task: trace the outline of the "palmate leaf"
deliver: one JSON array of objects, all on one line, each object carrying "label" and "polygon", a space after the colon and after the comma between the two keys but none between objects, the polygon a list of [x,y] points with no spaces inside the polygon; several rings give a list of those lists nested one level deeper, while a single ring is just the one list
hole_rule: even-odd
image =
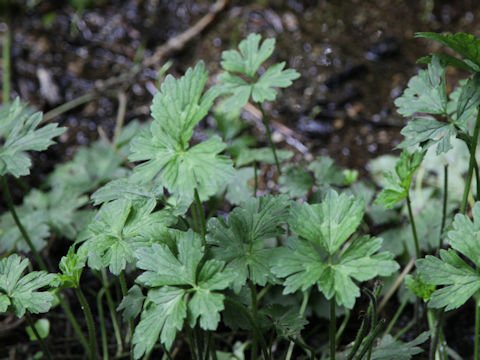
[{"label": "palmate leaf", "polygon": [[27,151],[41,151],[46,149],[53,144],[52,138],[60,135],[65,132],[66,128],[57,128],[58,124],[49,124],[37,129],[42,119],[42,112],[37,112],[32,114],[24,109],[26,105],[20,103],[18,97],[8,108],[0,111],[0,143],[4,143],[0,148],[0,177],[9,173],[16,177],[27,175],[30,173],[29,169],[31,165],[31,161]]},{"label": "palmate leaf", "polygon": [[449,34],[442,34],[430,32],[419,32],[414,35],[420,38],[424,38],[436,41],[450,48],[466,59],[464,62],[471,68],[477,69],[476,72],[480,67],[480,39],[470,34],[463,33]]},{"label": "palmate leaf", "polygon": [[204,63],[199,61],[194,69],[189,68],[183,77],[176,79],[169,74],[161,86],[160,92],[155,95],[151,107],[152,118],[153,117],[161,130],[157,134],[161,136],[161,141],[169,148],[177,150],[186,148],[191,137],[196,124],[203,119],[211,107],[215,99],[218,95],[218,88],[212,88],[202,96],[207,79],[208,73],[204,68]]},{"label": "palmate leaf", "polygon": [[266,195],[260,198],[253,198],[243,203],[241,207],[235,208],[230,214],[226,222],[221,218],[212,218],[208,223],[208,230],[207,243],[213,245],[211,249],[214,257],[227,263],[227,268],[233,270],[236,275],[234,283],[234,290],[238,293],[248,278],[255,284],[265,285],[268,279],[273,279],[274,277],[270,270],[270,261],[273,255],[273,250],[265,247],[264,241],[283,234],[282,223],[287,220],[289,202],[286,197]]},{"label": "palmate leaf", "polygon": [[410,188],[412,178],[414,173],[421,164],[425,155],[426,151],[415,151],[411,156],[405,148],[401,154],[395,165],[396,178],[391,172],[384,173],[386,184],[385,188],[378,194],[375,204],[383,204],[385,209],[391,208],[397,203],[408,196],[408,192]]},{"label": "palmate leaf", "polygon": [[[261,38],[259,34],[252,33],[246,39],[241,41],[239,45],[240,52],[233,50],[224,51],[222,54],[222,60],[221,65],[227,72],[220,75],[219,79],[221,83],[220,88],[221,92],[227,94],[232,94],[232,96],[226,100],[224,106],[227,108],[237,109],[243,107],[248,101],[251,95],[256,103],[261,103],[267,100],[271,101],[275,99],[277,94],[275,87],[282,88],[290,86],[293,80],[297,79],[301,75],[292,69],[284,70],[285,62],[276,64],[267,69],[257,80],[255,78],[262,63],[271,56],[274,50],[275,43],[275,39],[267,39],[259,46]],[[232,73],[238,73],[247,77],[251,81],[249,82]]]},{"label": "palmate leaf", "polygon": [[478,201],[473,208],[473,222],[466,216],[461,214],[457,214],[452,225],[454,229],[448,233],[450,244],[453,249],[447,250],[440,250],[440,259],[433,256],[428,256],[424,259],[417,260],[417,266],[420,278],[430,285],[444,285],[444,287],[437,290],[433,293],[428,306],[438,308],[445,307],[447,311],[458,308],[466,302],[476,291],[480,289],[480,275],[458,255],[456,251],[462,254],[468,258],[478,267],[480,264],[480,251],[478,244],[480,237],[480,204]]},{"label": "palmate leaf", "polygon": [[47,312],[50,308],[55,298],[53,294],[47,291],[37,291],[40,289],[48,286],[53,283],[56,278],[56,274],[49,274],[44,271],[37,271],[31,272],[22,277],[22,275],[29,264],[28,259],[22,259],[17,254],[13,254],[8,257],[0,260],[0,313],[8,310],[17,316],[22,317],[27,310],[33,313],[40,313]]},{"label": "palmate leaf", "polygon": [[289,222],[291,229],[299,235],[321,247],[326,253],[333,255],[353,233],[360,223],[363,217],[364,203],[361,199],[356,198],[344,194],[338,195],[335,191],[331,190],[327,194],[324,201],[320,204],[311,205],[307,203],[300,204],[295,202],[291,208]]},{"label": "palmate leaf", "polygon": [[408,83],[408,87],[401,96],[395,100],[395,104],[399,113],[404,116],[410,116],[416,113],[441,114],[447,115],[447,97],[445,87],[445,70],[437,57],[432,57],[432,61],[426,70],[420,70],[418,74],[410,79]]},{"label": "palmate leaf", "polygon": [[140,313],[142,309],[145,298],[142,292],[140,287],[137,285],[133,285],[129,290],[126,296],[124,296],[120,304],[117,308],[118,312],[119,311],[123,310],[122,317],[123,321],[126,322],[131,319],[136,318]]},{"label": "palmate leaf", "polygon": [[384,336],[377,347],[373,349],[371,360],[408,360],[412,359],[412,356],[416,355],[424,351],[419,345],[426,342],[430,336],[429,332],[424,332],[416,338],[410,342],[404,343],[397,341],[390,335]]},{"label": "palmate leaf", "polygon": [[313,178],[309,172],[305,170],[303,166],[299,165],[294,165],[285,167],[284,172],[279,179],[280,191],[283,193],[287,193],[290,197],[295,198],[300,198],[308,194],[308,193],[313,186],[314,182]]},{"label": "palmate leaf", "polygon": [[97,269],[108,267],[113,274],[118,275],[125,269],[127,263],[133,263],[135,259],[134,252],[141,247],[147,246],[154,241],[151,235],[152,229],[158,232],[164,230],[174,219],[167,211],[152,212],[156,205],[155,201],[136,202],[134,203],[129,200],[121,199],[103,205],[97,217],[89,227],[86,241],[79,247],[79,253],[88,257],[88,265],[92,268]]},{"label": "palmate leaf", "polygon": [[219,313],[223,310],[224,295],[217,291],[228,287],[236,275],[231,270],[224,269],[225,263],[217,260],[206,260],[201,269],[199,267],[205,254],[199,235],[190,231],[177,239],[177,252],[173,251],[166,245],[153,244],[151,248],[143,248],[137,251],[135,255],[138,259],[137,267],[146,271],[137,278],[137,282],[150,288],[143,309],[140,322],[135,329],[133,339],[135,360],[151,350],[159,338],[162,344],[169,348],[172,344],[178,331],[182,329],[184,321],[188,320],[189,325],[193,328],[198,320],[201,328],[207,330],[216,330],[220,317]]},{"label": "palmate leaf", "polygon": [[58,275],[58,279],[60,283],[60,287],[65,288],[78,288],[80,283],[80,278],[84,268],[86,260],[85,256],[80,255],[75,252],[75,247],[73,244],[69,249],[67,255],[62,257],[59,264],[59,268],[62,273]]}]

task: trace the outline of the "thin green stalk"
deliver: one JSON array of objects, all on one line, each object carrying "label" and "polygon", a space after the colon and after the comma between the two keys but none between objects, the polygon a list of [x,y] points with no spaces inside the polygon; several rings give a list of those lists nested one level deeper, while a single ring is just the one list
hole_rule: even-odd
[{"label": "thin green stalk", "polygon": [[105,269],[102,268],[100,277],[102,284],[102,288],[105,289],[105,294],[107,301],[107,306],[109,310],[117,346],[116,357],[123,353],[123,342],[117,317],[116,308],[109,289],[110,285],[107,280],[107,275]]},{"label": "thin green stalk", "polygon": [[254,184],[253,197],[255,198],[257,195],[258,186],[257,169],[257,162],[255,159],[253,163],[254,169]]},{"label": "thin green stalk", "polygon": [[105,288],[103,288],[98,292],[97,299],[97,308],[99,316],[100,328],[101,334],[102,350],[103,356],[103,360],[107,360],[109,359],[108,348],[108,344],[105,324],[104,313],[103,308],[102,299],[105,293]]},{"label": "thin green stalk", "polygon": [[206,250],[206,238],[205,240],[206,234],[206,223],[205,214],[203,208],[197,189],[195,187],[194,194],[196,206],[197,207],[200,220],[200,224],[202,237],[202,243]]},{"label": "thin green stalk", "polygon": [[6,105],[10,103],[11,81],[10,77],[11,73],[11,58],[10,54],[11,46],[11,28],[10,16],[8,6],[8,2],[5,6],[7,7],[5,14],[6,29],[4,33],[3,40],[2,53],[3,75],[2,90],[2,94],[3,104]]},{"label": "thin green stalk", "polygon": [[84,348],[87,353],[89,350],[89,345],[75,317],[67,304],[60,293],[56,294],[58,300],[71,324],[80,342]]},{"label": "thin green stalk", "polygon": [[478,164],[475,160],[474,165],[474,169],[476,181],[476,194],[475,199],[476,201],[480,200],[480,174]]},{"label": "thin green stalk", "polygon": [[336,345],[338,345],[340,341],[342,335],[349,321],[351,315],[351,311],[349,309],[345,309],[345,315],[343,320],[339,328],[338,329],[335,337]]},{"label": "thin green stalk", "polygon": [[438,250],[442,248],[443,244],[443,233],[446,221],[447,208],[448,198],[448,164],[444,166],[444,186],[443,193],[442,214],[442,218],[440,231],[439,240],[439,245]]},{"label": "thin green stalk", "polygon": [[81,105],[91,101],[98,97],[97,93],[91,92],[93,93],[88,93],[76,98],[61,105],[47,112],[43,116],[42,123],[48,122],[52,120],[56,117],[73,109]]},{"label": "thin green stalk", "polygon": [[191,212],[193,220],[193,227],[194,231],[199,232],[200,232],[200,225],[198,219],[199,217],[197,213],[198,210],[195,204],[192,204],[190,207]]},{"label": "thin green stalk", "polygon": [[[303,298],[299,312],[299,316],[302,317],[306,309],[308,302],[311,288],[307,289],[309,290],[303,292]],[[285,360],[290,360],[293,353],[293,350],[295,343],[294,341],[291,341],[289,345],[289,346]]]},{"label": "thin green stalk", "polygon": [[[252,281],[249,281],[250,293],[251,293],[252,309],[252,316],[255,322],[258,323],[258,310],[257,295],[256,288]],[[256,359],[257,357],[257,340],[255,337],[252,339],[251,352],[251,359]]]},{"label": "thin green stalk", "polygon": [[358,359],[362,359],[365,354],[372,349],[373,343],[380,332],[386,320],[382,319],[381,319],[376,326],[371,332],[369,336],[365,339],[364,345],[362,349],[359,354]]},{"label": "thin green stalk", "polygon": [[214,336],[209,332],[209,346],[211,355],[211,359],[213,360],[217,360],[216,349]]},{"label": "thin green stalk", "polygon": [[470,186],[472,178],[474,167],[475,161],[476,163],[475,156],[480,126],[480,109],[477,114],[472,141],[469,147],[470,153],[469,167],[468,169],[462,201],[461,210],[461,214],[465,214],[467,205],[468,195],[470,190]]},{"label": "thin green stalk", "polygon": [[[443,309],[440,309],[436,312],[429,308],[429,320],[432,319],[433,323],[431,327],[433,333],[431,337],[432,339],[430,344],[429,355],[429,359],[434,360],[436,359],[437,347],[442,334],[442,329],[443,317],[444,313]],[[434,314],[437,313],[436,320]]]},{"label": "thin green stalk", "polygon": [[88,331],[89,335],[90,349],[90,359],[93,360],[97,359],[97,344],[95,332],[95,327],[93,317],[90,308],[86,299],[80,287],[75,288],[75,292],[78,298],[85,315],[87,322]]},{"label": "thin green stalk", "polygon": [[347,358],[347,360],[352,360],[359,348],[362,342],[365,337],[367,328],[367,319],[365,316],[362,321],[359,331],[358,331],[351,350]]},{"label": "thin green stalk", "polygon": [[336,314],[335,297],[330,298],[330,325],[329,330],[330,352],[330,360],[335,360],[335,355],[336,343],[335,339],[336,335]]},{"label": "thin green stalk", "polygon": [[278,174],[282,175],[281,169],[280,166],[275,147],[272,140],[271,132],[267,118],[265,112],[261,103],[258,103],[259,108],[262,114],[262,121],[265,127],[267,135],[268,142],[273,154],[277,168]]},{"label": "thin green stalk", "polygon": [[400,316],[404,309],[408,303],[409,298],[407,295],[405,298],[400,305],[400,306],[397,310],[386,329],[383,335],[384,336],[390,333],[390,332]]},{"label": "thin green stalk", "polygon": [[256,323],[253,319],[250,314],[242,305],[232,298],[227,296],[225,300],[238,309],[251,325],[254,332],[254,335],[260,343],[264,357],[265,360],[267,360],[271,359],[271,356],[268,351],[265,341],[261,332]]},{"label": "thin green stalk", "polygon": [[32,252],[35,259],[39,265],[42,270],[48,271],[46,265],[40,256],[38,252],[25,229],[22,224],[18,216],[13,203],[6,176],[1,176],[5,199],[7,201],[7,205],[12,216],[24,239]]},{"label": "thin green stalk", "polygon": [[415,245],[416,258],[419,259],[420,257],[420,249],[419,244],[416,227],[415,222],[412,211],[411,204],[410,196],[407,193],[407,199],[406,197],[408,210],[413,236]]},{"label": "thin green stalk", "polygon": [[[119,278],[123,297],[127,297],[127,287],[124,273],[124,269],[120,273]],[[134,326],[133,319],[129,319],[128,324],[129,329],[128,331],[128,335],[126,341],[127,345],[130,342],[133,337]]]},{"label": "thin green stalk", "polygon": [[196,352],[196,348],[192,333],[192,328],[191,330],[190,326],[186,326],[186,329],[187,341],[189,345],[192,358],[195,359],[199,359]]},{"label": "thin green stalk", "polygon": [[475,324],[474,345],[474,359],[478,360],[479,358],[479,343],[480,323],[480,311],[479,307],[480,303],[480,291],[476,291],[478,292],[475,295]]},{"label": "thin green stalk", "polygon": [[25,317],[29,325],[40,344],[43,352],[45,356],[46,356],[48,360],[52,360],[52,358],[47,346],[39,334],[32,320],[28,311],[26,312],[25,313]]}]

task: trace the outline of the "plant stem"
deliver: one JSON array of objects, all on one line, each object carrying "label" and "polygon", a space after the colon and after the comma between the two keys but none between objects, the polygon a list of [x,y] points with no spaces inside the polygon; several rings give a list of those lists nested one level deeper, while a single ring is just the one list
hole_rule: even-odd
[{"label": "plant stem", "polygon": [[474,345],[474,359],[477,360],[479,359],[479,343],[480,323],[480,311],[479,307],[480,303],[480,291],[476,291],[478,292],[475,295],[475,324]]},{"label": "plant stem", "polygon": [[[307,289],[309,290],[303,292],[303,298],[299,312],[299,316],[302,318],[307,306],[311,288]],[[295,343],[294,341],[291,341],[289,345],[289,346],[285,360],[290,360],[293,353],[293,350]]]},{"label": "plant stem", "polygon": [[475,156],[478,138],[480,126],[480,108],[477,114],[472,141],[469,147],[470,153],[469,167],[468,169],[463,196],[461,208],[461,214],[465,214],[470,186],[472,178],[474,167],[476,161]]},{"label": "plant stem", "polygon": [[258,186],[257,169],[257,162],[255,159],[253,163],[254,169],[254,184],[253,197],[256,198],[257,194]]},{"label": "plant stem", "polygon": [[86,352],[90,351],[89,350],[89,346],[87,341],[75,317],[67,304],[60,293],[56,294],[60,304],[62,307],[73,328]]},{"label": "plant stem", "polygon": [[403,311],[406,305],[408,304],[409,296],[406,296],[405,298],[400,305],[400,306],[394,315],[386,329],[383,336],[387,335],[392,329],[398,319]]},{"label": "plant stem", "polygon": [[103,288],[98,292],[97,299],[97,308],[99,316],[100,328],[101,334],[102,350],[103,356],[103,360],[107,360],[109,359],[108,348],[108,344],[105,324],[103,307],[102,303],[102,299],[105,293],[105,288]]},{"label": "plant stem", "polygon": [[97,344],[95,332],[95,327],[93,317],[90,308],[86,299],[80,287],[75,288],[75,292],[78,298],[85,315],[87,321],[87,325],[89,334],[90,350],[90,359],[95,360],[97,352]]},{"label": "plant stem", "polygon": [[40,256],[38,252],[25,229],[20,220],[14,207],[6,176],[1,176],[2,180],[3,189],[4,189],[5,200],[7,201],[7,205],[12,216],[24,239],[32,252],[35,259],[39,265],[42,270],[48,271],[46,265]]},{"label": "plant stem", "polygon": [[[124,270],[123,269],[120,273],[119,277],[122,293],[123,297],[126,297],[127,295],[127,287],[124,272]],[[131,340],[133,338],[134,324],[132,319],[131,318],[128,322],[129,329],[128,333],[128,337],[127,337],[126,341],[127,345]]]},{"label": "plant stem", "polygon": [[48,122],[52,120],[56,117],[73,109],[76,107],[91,101],[99,96],[94,92],[90,92],[92,93],[87,93],[83,95],[65,103],[47,112],[43,116],[42,123]]},{"label": "plant stem", "polygon": [[52,358],[47,346],[39,334],[30,315],[28,311],[25,312],[25,317],[29,325],[40,344],[43,352],[45,356],[46,356],[48,360],[52,360]]},{"label": "plant stem", "polygon": [[264,360],[268,360],[272,358],[271,357],[268,351],[265,341],[261,332],[257,325],[257,324],[253,319],[250,314],[242,305],[232,298],[227,296],[225,300],[238,309],[251,325],[257,339],[260,343],[264,357]]},{"label": "plant stem", "polygon": [[437,313],[436,320],[435,319],[435,313],[434,311],[429,309],[429,312],[432,311],[433,317],[432,331],[432,333],[433,331],[431,345],[430,343],[429,357],[431,360],[435,360],[436,359],[436,355],[438,343],[441,336],[442,328],[443,317],[444,313],[443,309],[439,309]]},{"label": "plant stem", "polygon": [[351,315],[351,311],[349,309],[345,309],[345,315],[343,320],[340,326],[337,331],[335,338],[336,338],[335,340],[337,345],[339,344],[341,337],[349,321]]},{"label": "plant stem", "polygon": [[336,314],[335,301],[335,297],[330,298],[330,325],[329,330],[330,352],[330,360],[335,360],[335,355],[336,343],[335,339],[336,335]]},{"label": "plant stem", "polygon": [[[249,281],[250,293],[251,293],[252,309],[252,315],[253,319],[257,324],[258,322],[258,311],[257,294],[255,286],[252,281]],[[257,340],[255,337],[252,339],[251,352],[251,359],[256,359],[257,357]]]},{"label": "plant stem", "polygon": [[101,277],[103,289],[105,289],[105,294],[107,301],[107,306],[109,310],[117,346],[116,356],[118,357],[123,351],[123,343],[118,322],[117,317],[115,306],[110,292],[109,285],[106,279],[106,275],[105,270],[102,269],[102,279]]},{"label": "plant stem", "polygon": [[265,127],[267,135],[268,142],[273,154],[277,168],[278,174],[282,175],[281,169],[280,166],[275,147],[272,140],[271,132],[265,112],[261,103],[258,103],[259,108],[262,114],[262,121]]},{"label": "plant stem", "polygon": [[3,39],[2,54],[3,73],[2,92],[2,96],[3,104],[5,105],[9,104],[10,100],[10,94],[11,82],[10,78],[11,72],[11,58],[10,54],[11,46],[11,25],[10,18],[8,0],[4,7],[6,7],[5,16],[6,29],[4,33]]},{"label": "plant stem", "polygon": [[411,206],[411,202],[409,194],[407,194],[407,199],[406,197],[408,210],[413,236],[415,245],[416,258],[419,259],[420,257],[420,250],[418,238],[416,228],[415,221],[413,215]]},{"label": "plant stem", "polygon": [[448,164],[444,166],[444,188],[443,195],[442,214],[442,218],[440,232],[439,241],[439,245],[438,250],[442,248],[443,244],[443,233],[446,221],[447,206],[448,200]]},{"label": "plant stem", "polygon": [[205,236],[206,238],[206,223],[205,214],[203,208],[197,189],[195,187],[194,194],[196,206],[197,207],[200,220],[200,224],[202,237],[202,243],[205,248],[205,251],[207,246]]}]

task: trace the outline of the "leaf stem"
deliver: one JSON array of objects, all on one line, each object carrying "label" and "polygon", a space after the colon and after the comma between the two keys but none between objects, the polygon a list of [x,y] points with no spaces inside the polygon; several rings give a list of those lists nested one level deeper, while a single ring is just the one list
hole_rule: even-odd
[{"label": "leaf stem", "polygon": [[205,249],[205,251],[207,246],[205,236],[206,238],[206,223],[205,214],[203,208],[197,189],[195,187],[194,193],[195,201],[199,216],[200,220],[201,231],[202,237],[202,245],[203,245]]},{"label": "leaf stem", "polygon": [[409,216],[412,230],[412,233],[414,240],[415,247],[416,257],[418,260],[420,257],[420,249],[419,244],[416,227],[415,221],[413,216],[411,204],[411,200],[409,195],[407,192],[407,196],[406,198]]},{"label": "leaf stem", "polygon": [[[250,280],[248,281],[251,295],[252,307],[252,315],[253,319],[257,324],[258,322],[258,308],[257,295],[256,288],[252,281]],[[251,359],[256,359],[257,357],[257,340],[255,336],[252,341],[251,350]]]},{"label": "leaf stem", "polygon": [[97,351],[97,344],[95,332],[95,327],[93,317],[90,308],[86,299],[80,287],[75,288],[75,292],[78,298],[85,315],[87,321],[87,325],[89,334],[90,350],[90,359],[95,360]]},{"label": "leaf stem", "polygon": [[1,176],[4,193],[8,208],[18,228],[27,244],[32,252],[35,259],[39,265],[42,270],[48,271],[47,267],[45,263],[40,256],[29,236],[21,222],[14,207],[6,176]]},{"label": "leaf stem", "polygon": [[262,114],[262,121],[266,130],[268,142],[273,154],[277,168],[278,174],[282,175],[281,169],[277,155],[275,147],[272,140],[271,132],[267,118],[265,112],[261,103],[258,103],[259,108]]},{"label": "leaf stem", "polygon": [[469,167],[468,169],[462,201],[461,210],[461,214],[465,214],[467,205],[468,196],[474,168],[474,165],[476,161],[475,156],[480,126],[480,109],[478,109],[477,116],[475,124],[474,131],[470,146],[468,146],[470,153]]},{"label": "leaf stem", "polygon": [[333,296],[330,300],[330,323],[329,330],[330,352],[330,360],[335,360],[335,355],[336,343],[335,339],[336,335],[336,312],[335,301],[335,297]]},{"label": "leaf stem", "polygon": [[40,344],[43,352],[45,356],[46,356],[48,360],[53,360],[47,346],[39,334],[31,317],[28,311],[25,312],[25,317],[29,325]]},{"label": "leaf stem", "polygon": [[[124,270],[122,270],[119,275],[119,278],[123,297],[127,297],[127,288],[126,281],[124,273]],[[129,319],[128,324],[129,327],[128,334],[126,341],[127,345],[130,342],[133,337],[134,326],[133,319]]]},{"label": "leaf stem", "polygon": [[475,295],[475,324],[474,345],[474,359],[479,359],[479,343],[480,323],[480,307],[479,309],[480,301],[480,291],[476,291],[478,292]]},{"label": "leaf stem", "polygon": [[253,196],[255,199],[257,195],[258,185],[257,168],[257,161],[255,160],[253,161],[254,171],[254,185]]},{"label": "leaf stem", "polygon": [[[306,309],[310,295],[311,287],[309,289],[303,292],[303,298],[299,312],[299,316],[303,317],[303,315]],[[295,343],[294,341],[290,341],[289,347],[287,353],[285,360],[290,360],[293,353],[293,350]]]},{"label": "leaf stem", "polygon": [[386,329],[383,335],[384,336],[390,333],[390,332],[400,316],[407,304],[408,304],[409,296],[406,296],[405,298],[400,305],[400,306],[397,310]]},{"label": "leaf stem", "polygon": [[75,332],[78,337],[80,342],[84,348],[87,353],[89,350],[89,346],[87,341],[75,317],[67,304],[60,293],[56,294],[60,304],[61,305]]},{"label": "leaf stem", "polygon": [[107,360],[109,359],[108,348],[108,343],[107,339],[105,323],[102,299],[105,293],[105,288],[101,288],[97,295],[97,309],[99,317],[101,336],[102,348],[103,356],[103,360]]},{"label": "leaf stem", "polygon": [[91,101],[99,96],[94,92],[90,92],[78,97],[71,100],[45,113],[42,120],[42,123],[48,122],[52,120],[56,117],[75,108],[76,107]]},{"label": "leaf stem", "polygon": [[117,346],[116,356],[118,357],[123,351],[123,343],[122,338],[119,327],[118,322],[115,306],[109,289],[110,285],[107,280],[106,270],[102,268],[100,277],[102,284],[104,290],[105,288],[105,294],[107,301],[107,306],[109,310]]},{"label": "leaf stem", "polygon": [[448,200],[448,165],[447,163],[444,167],[444,188],[443,195],[442,214],[442,218],[440,232],[439,241],[439,245],[438,250],[442,249],[443,243],[443,233],[446,221],[447,206]]}]

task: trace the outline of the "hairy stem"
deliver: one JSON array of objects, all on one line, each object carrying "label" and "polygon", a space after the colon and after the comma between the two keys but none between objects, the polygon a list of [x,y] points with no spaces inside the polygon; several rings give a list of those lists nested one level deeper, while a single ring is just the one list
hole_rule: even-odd
[{"label": "hairy stem", "polygon": [[[258,322],[258,308],[257,295],[256,288],[252,281],[249,281],[250,293],[251,293],[252,309],[252,315],[253,319],[257,324]],[[254,336],[254,339],[252,340],[251,351],[251,359],[256,359],[257,357],[257,340]]]},{"label": "hairy stem", "polygon": [[416,227],[415,222],[412,211],[411,202],[409,194],[407,194],[407,199],[406,197],[408,210],[412,230],[412,234],[414,239],[415,246],[416,258],[419,259],[420,257],[420,249],[419,244]]},{"label": "hairy stem", "polygon": [[103,308],[102,299],[105,293],[105,288],[101,288],[97,295],[97,309],[99,316],[100,328],[101,334],[102,350],[103,356],[103,360],[107,360],[109,359],[108,348],[108,343],[105,324],[104,313]]},{"label": "hairy stem", "polygon": [[471,182],[474,168],[476,160],[475,157],[476,150],[478,138],[480,126],[480,109],[477,114],[472,141],[469,147],[470,153],[469,167],[468,169],[462,201],[461,210],[461,214],[465,214],[467,205],[468,196],[470,189]]},{"label": "hairy stem", "polygon": [[90,308],[86,299],[80,287],[75,288],[75,292],[78,298],[85,315],[86,320],[88,329],[90,346],[90,359],[93,360],[97,359],[97,342],[95,332],[95,327],[93,317]]},{"label": "hairy stem", "polygon": [[25,313],[25,317],[27,321],[35,336],[39,342],[41,346],[42,350],[44,354],[48,360],[52,360],[52,358],[47,346],[39,334],[30,315],[28,311],[26,312]]},{"label": "hairy stem", "polygon": [[280,175],[282,174],[281,169],[277,155],[275,147],[272,140],[271,132],[267,118],[265,112],[261,103],[258,103],[259,108],[262,114],[262,121],[265,127],[267,135],[267,138],[268,142],[273,154],[277,168],[278,174]]},{"label": "hairy stem", "polygon": [[254,169],[254,182],[253,197],[255,198],[257,195],[258,185],[257,168],[257,162],[255,159],[253,163]]},{"label": "hairy stem", "polygon": [[107,276],[106,271],[102,268],[100,277],[102,284],[103,289],[105,289],[105,294],[107,301],[107,306],[109,310],[110,315],[117,345],[116,355],[117,357],[121,355],[123,351],[123,342],[117,317],[116,308],[109,289],[110,285],[107,280]]},{"label": "hairy stem", "polygon": [[[119,278],[123,297],[127,297],[127,287],[125,277],[123,269],[120,273]],[[129,330],[128,331],[128,335],[126,341],[127,345],[130,342],[133,337],[134,325],[133,321],[131,318],[128,323]]]}]

